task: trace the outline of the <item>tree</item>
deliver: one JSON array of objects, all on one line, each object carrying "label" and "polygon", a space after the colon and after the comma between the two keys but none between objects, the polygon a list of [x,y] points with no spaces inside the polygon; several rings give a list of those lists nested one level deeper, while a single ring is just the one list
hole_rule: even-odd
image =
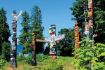
[{"label": "tree", "polygon": [[[93,2],[94,6],[94,17],[93,15],[94,21],[94,25],[93,23],[94,27],[94,34],[97,34],[97,37],[94,38],[95,42],[102,42],[100,43],[105,42],[105,27],[104,29],[105,25],[104,22],[105,24],[105,17],[104,19],[105,14],[105,10],[104,6],[105,8],[104,2],[105,4],[105,0],[94,0],[94,4]],[[87,8],[88,0],[76,0],[75,3],[74,3],[72,8],[70,9],[74,12],[71,14],[73,14],[75,18],[78,22],[80,27],[82,30],[83,32],[84,28],[85,20],[85,15],[88,13],[84,14],[84,9]],[[85,2],[85,7],[84,5]]]},{"label": "tree", "polygon": [[[40,8],[38,6],[34,6],[32,12],[32,20],[31,18],[32,21],[31,30],[35,32],[35,37],[38,39],[42,39],[43,37],[43,32],[42,21],[42,17]],[[37,52],[41,52],[43,49],[43,43],[41,43],[37,42],[36,45],[36,50]]]},{"label": "tree", "polygon": [[105,41],[105,17],[104,19],[105,13],[105,7],[104,9],[105,5],[103,4],[105,4],[105,0],[95,0],[94,3],[95,3],[94,6],[94,28],[97,35],[98,35],[95,39],[96,42],[99,42],[104,43]]},{"label": "tree", "polygon": [[59,34],[65,34],[65,38],[63,40],[62,39],[58,45],[58,49],[59,49],[61,53],[60,54],[64,56],[72,55],[74,44],[74,30],[73,29],[69,29],[63,28],[65,29],[61,29],[59,32]]},{"label": "tree", "polygon": [[78,70],[101,70],[99,69],[104,70],[105,70],[105,61],[104,63],[105,59],[105,47],[104,49],[105,45],[105,44],[99,43],[95,43],[93,46],[92,42],[94,41],[90,40],[88,40],[90,39],[86,37],[84,38],[83,39],[80,43],[80,45],[81,47],[77,49],[76,47],[74,52],[75,56],[74,56],[76,60],[74,62],[75,66],[77,66]]},{"label": "tree", "polygon": [[[94,45],[92,40],[89,40],[89,38],[83,38],[82,42],[81,40],[80,43],[80,48],[76,49],[75,50],[74,52],[75,56],[75,60],[76,58],[75,62],[80,70],[82,69],[80,68],[86,68],[84,69],[83,70],[87,69],[85,70],[100,70],[100,69],[104,70],[105,66],[104,59],[105,61],[105,51],[104,47],[105,45],[101,43],[104,43],[105,41],[105,27],[104,29],[105,23],[104,25],[105,21],[105,17],[104,19],[105,14],[105,10],[104,6],[105,8],[104,2],[105,4],[105,0],[94,0],[93,5],[94,3],[94,14],[93,18],[94,22],[93,27],[94,25],[94,34],[98,35],[94,38],[95,42],[101,42],[99,43],[95,43]],[[83,26],[85,22],[85,18],[86,12],[84,15],[84,8],[83,4],[84,2],[86,3],[85,6],[86,4],[85,9],[87,6],[87,0],[76,0],[76,1],[73,6],[72,9],[74,17],[76,18],[79,24],[82,29],[83,30],[84,30],[84,26]],[[100,52],[101,51],[103,52]]]},{"label": "tree", "polygon": [[[3,8],[0,9],[0,56],[1,54],[4,54],[4,55],[8,53],[9,54],[10,50],[9,49],[10,49],[10,43],[8,39],[9,39],[9,36],[10,36],[10,30],[9,30],[9,27],[7,23],[6,12]],[[9,49],[6,49],[7,46]],[[6,44],[9,43],[8,46]],[[3,46],[5,44],[6,47]],[[5,56],[6,59],[7,57]],[[4,51],[4,49],[6,50]],[[5,52],[6,52],[6,53]]]},{"label": "tree", "polygon": [[31,36],[29,23],[30,21],[29,22],[30,18],[29,20],[29,15],[26,11],[22,13],[22,24],[21,22],[22,27],[23,27],[21,31],[22,31],[22,33],[19,37],[19,44],[21,44],[24,48],[23,53],[27,53],[31,50],[30,49],[31,44],[30,46],[31,42]]},{"label": "tree", "polygon": [[5,42],[5,40],[2,44],[2,57],[8,61],[10,60],[10,43],[9,42]]}]

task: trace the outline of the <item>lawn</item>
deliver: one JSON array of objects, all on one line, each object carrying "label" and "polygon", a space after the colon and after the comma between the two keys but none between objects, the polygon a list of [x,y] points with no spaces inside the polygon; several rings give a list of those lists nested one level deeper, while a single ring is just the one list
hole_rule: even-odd
[{"label": "lawn", "polygon": [[[56,60],[52,60],[49,56],[38,56],[37,59],[37,66],[31,66],[31,64],[25,62],[24,60],[18,61],[18,65],[16,69],[17,70],[75,70],[73,64],[73,59],[74,61],[73,57],[66,57],[58,56]],[[11,70],[10,64],[8,63],[5,65],[3,70]]]}]

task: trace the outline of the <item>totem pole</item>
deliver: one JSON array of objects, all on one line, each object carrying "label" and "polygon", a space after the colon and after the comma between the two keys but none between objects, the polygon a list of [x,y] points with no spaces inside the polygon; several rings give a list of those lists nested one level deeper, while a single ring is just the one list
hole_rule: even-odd
[{"label": "totem pole", "polygon": [[35,45],[36,42],[35,31],[33,31],[32,36],[32,62],[31,62],[34,67],[36,64],[36,43]]},{"label": "totem pole", "polygon": [[64,39],[65,35],[64,34],[56,36],[56,32],[55,34],[56,30],[56,26],[55,25],[51,25],[49,29],[50,38],[49,36],[49,38],[39,39],[36,38],[37,30],[38,29],[33,29],[32,36],[32,64],[33,66],[37,65],[36,56],[36,43],[39,42],[43,42],[51,44],[50,45],[50,49],[49,53],[52,58],[55,59],[56,59],[56,55],[57,51],[56,42],[61,40]]},{"label": "totem pole", "polygon": [[10,58],[12,67],[13,69],[17,67],[16,55],[18,54],[16,54],[17,48],[17,23],[18,17],[22,14],[22,10],[19,14],[18,16],[16,12],[14,9],[12,16],[13,16],[12,29],[13,32],[12,37],[12,44],[11,55],[10,53],[11,57]]},{"label": "totem pole", "polygon": [[50,50],[49,53],[51,57],[55,60],[57,57],[57,45],[56,47],[57,42],[65,38],[65,35],[64,34],[56,36],[56,25],[54,24],[50,26],[49,31],[50,37],[48,38],[43,39],[46,41],[44,42],[48,42],[50,46]]},{"label": "totem pole", "polygon": [[79,29],[78,22],[76,21],[74,29],[75,39],[75,48],[79,48]]},{"label": "totem pole", "polygon": [[88,20],[89,32],[89,37],[92,41],[93,39],[93,0],[88,0]]},{"label": "totem pole", "polygon": [[[93,40],[93,0],[88,0],[88,21],[85,26],[85,33],[84,31],[85,35],[87,35],[90,40]],[[85,18],[86,20],[86,17]]]},{"label": "totem pole", "polygon": [[50,53],[49,51],[50,56],[54,59],[56,59],[57,48],[56,45],[56,41],[54,39],[56,34],[55,30],[56,32],[56,26],[55,25],[51,25],[49,29],[49,33],[51,38],[50,45]]},{"label": "totem pole", "polygon": [[84,16],[85,20],[85,29],[84,33],[88,38],[89,36],[89,26],[87,22],[87,14],[86,16],[87,10],[87,6],[86,2],[83,2],[84,15],[85,17]]}]

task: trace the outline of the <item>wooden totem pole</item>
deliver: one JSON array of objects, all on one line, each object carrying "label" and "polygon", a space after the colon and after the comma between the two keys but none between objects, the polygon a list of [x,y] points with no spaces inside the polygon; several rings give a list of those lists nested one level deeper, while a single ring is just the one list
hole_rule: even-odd
[{"label": "wooden totem pole", "polygon": [[35,45],[36,41],[35,34],[36,34],[33,30],[32,37],[32,65],[35,66],[36,64],[36,43]]},{"label": "wooden totem pole", "polygon": [[89,32],[89,37],[92,41],[93,39],[93,0],[88,0],[88,20]]},{"label": "wooden totem pole", "polygon": [[93,0],[88,0],[88,12],[87,10],[88,14],[88,17],[87,15],[88,20],[85,26],[85,35],[87,35],[91,41],[92,39],[93,41]]},{"label": "wooden totem pole", "polygon": [[22,13],[22,12],[21,10],[18,16],[16,12],[14,9],[12,16],[13,16],[12,29],[13,34],[12,35],[12,47],[10,56],[11,56],[10,58],[12,69],[15,70],[13,69],[17,67],[16,55],[18,54],[16,54],[17,48],[17,22],[18,18]]},{"label": "wooden totem pole", "polygon": [[12,28],[13,32],[12,39],[12,49],[11,58],[12,68],[18,67],[17,66],[16,56],[17,44],[17,37],[16,39],[17,33],[17,15],[16,11],[13,11],[12,17],[13,16]]},{"label": "wooden totem pole", "polygon": [[75,48],[79,48],[79,29],[78,22],[76,21],[74,29],[75,37]]}]

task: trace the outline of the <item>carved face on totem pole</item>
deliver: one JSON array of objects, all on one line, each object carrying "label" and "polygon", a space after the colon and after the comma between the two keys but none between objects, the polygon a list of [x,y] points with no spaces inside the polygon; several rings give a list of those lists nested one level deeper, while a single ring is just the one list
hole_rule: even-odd
[{"label": "carved face on totem pole", "polygon": [[54,32],[56,32],[56,28],[55,25],[51,25],[49,29],[50,39],[51,37],[50,46],[50,54],[55,54],[56,50],[55,52],[55,44],[56,46],[55,37],[56,33]]},{"label": "carved face on totem pole", "polygon": [[88,5],[88,17],[94,16],[93,15],[93,11],[92,0],[89,0]]}]

